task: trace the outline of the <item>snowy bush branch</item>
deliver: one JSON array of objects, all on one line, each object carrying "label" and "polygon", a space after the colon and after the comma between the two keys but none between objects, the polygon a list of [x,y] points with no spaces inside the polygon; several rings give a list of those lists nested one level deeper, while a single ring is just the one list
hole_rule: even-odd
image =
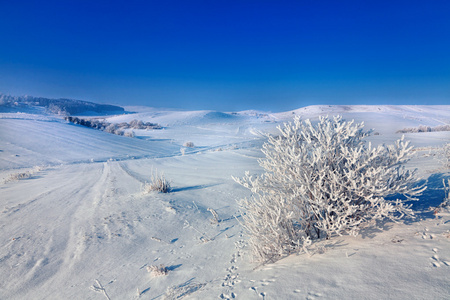
[{"label": "snowy bush branch", "polygon": [[253,192],[252,199],[242,199],[239,204],[243,212],[244,225],[250,236],[250,242],[257,260],[265,262],[272,262],[290,253],[302,251],[314,240],[322,238],[329,238],[333,235],[351,234],[356,235],[362,226],[372,220],[385,219],[397,220],[406,215],[410,216],[414,213],[401,199],[387,200],[387,196],[404,195],[411,201],[424,190],[425,186],[415,186],[415,171],[407,171],[404,166],[412,154],[412,147],[402,138],[393,145],[382,145],[375,147],[363,140],[372,133],[363,131],[364,123],[345,122],[339,115],[333,118],[321,117],[317,125],[313,125],[309,120],[302,121],[297,116],[292,123],[287,123],[278,127],[280,134],[276,136],[267,136],[268,140],[263,146],[262,151],[266,157],[258,162],[265,171],[261,176],[253,177],[247,171],[243,179],[233,178],[239,183]]}]

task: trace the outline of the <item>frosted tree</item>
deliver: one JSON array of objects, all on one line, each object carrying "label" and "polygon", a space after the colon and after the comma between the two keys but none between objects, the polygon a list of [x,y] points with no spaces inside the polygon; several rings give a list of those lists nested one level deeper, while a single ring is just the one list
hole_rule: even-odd
[{"label": "frosted tree", "polygon": [[413,210],[400,199],[413,200],[427,187],[416,185],[415,172],[407,170],[404,165],[410,159],[412,147],[402,138],[393,145],[382,145],[375,147],[363,140],[372,133],[363,131],[364,123],[345,122],[339,115],[331,118],[321,117],[315,126],[308,120],[303,121],[298,117],[292,122],[278,127],[279,135],[275,136],[267,135],[268,140],[263,146],[262,151],[266,157],[258,162],[265,171],[261,176],[251,176],[247,171],[243,179],[233,178],[239,183],[252,191],[253,196],[249,199],[242,199],[239,203],[243,213],[244,225],[250,237],[250,241],[256,261],[272,262],[286,255],[306,249],[313,240],[344,234],[356,235],[361,228],[371,220],[387,219],[398,220],[406,215],[413,216]]}]

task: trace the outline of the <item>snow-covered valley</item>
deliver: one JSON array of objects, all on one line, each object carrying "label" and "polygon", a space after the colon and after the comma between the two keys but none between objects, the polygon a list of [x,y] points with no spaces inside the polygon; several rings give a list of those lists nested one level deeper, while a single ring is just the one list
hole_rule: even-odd
[{"label": "snow-covered valley", "polygon": [[[256,174],[261,172],[257,159],[263,156],[260,149],[264,141],[264,133],[277,133],[276,126],[291,120],[296,115],[315,120],[321,115],[341,115],[348,120],[362,121],[376,133],[368,139],[373,143],[392,143],[402,136],[397,131],[408,127],[450,125],[450,106],[311,106],[284,113],[191,111],[161,110],[142,107],[126,107],[135,113],[101,117],[111,123],[129,122],[134,119],[160,124],[164,129],[134,130],[135,138],[115,135],[69,123],[59,116],[31,111],[0,111],[0,299],[233,299],[448,299],[450,295],[450,213],[446,210],[434,216],[430,208],[440,204],[444,198],[442,180],[450,177],[450,170],[443,163],[442,147],[450,141],[450,131],[406,133],[404,137],[415,145],[417,155],[408,163],[407,168],[418,168],[420,177],[428,181],[428,188],[415,205],[417,219],[398,224],[387,222],[382,225],[384,230],[369,228],[356,237],[342,236],[317,243],[309,254],[292,255],[275,263],[261,266],[251,260],[236,200],[250,196],[249,191],[233,181],[232,176],[241,177],[246,170]],[[169,193],[143,193],[143,187],[157,168],[170,182],[173,190]],[[152,276],[147,267],[165,265],[166,275]],[[192,142],[195,147],[186,147],[186,142]]]}]

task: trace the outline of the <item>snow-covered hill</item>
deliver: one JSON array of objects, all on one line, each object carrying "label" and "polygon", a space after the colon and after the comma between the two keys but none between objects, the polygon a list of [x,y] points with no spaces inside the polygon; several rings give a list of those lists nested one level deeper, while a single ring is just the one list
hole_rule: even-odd
[{"label": "snow-covered hill", "polygon": [[52,99],[40,97],[24,96],[11,96],[0,93],[0,112],[8,111],[15,111],[32,110],[38,108],[46,111],[50,113],[76,115],[92,113],[101,114],[123,113],[125,110],[121,107],[113,105],[101,104],[81,100],[65,99]]},{"label": "snow-covered hill", "polygon": [[[450,215],[447,211],[434,217],[428,207],[438,205],[444,196],[442,179],[450,177],[449,170],[442,163],[439,151],[444,144],[450,142],[450,131],[404,134],[416,148],[417,155],[407,166],[418,169],[430,186],[416,205],[418,220],[404,224],[380,223],[384,230],[368,229],[357,237],[337,237],[317,244],[310,254],[294,255],[271,265],[260,266],[251,262],[236,200],[249,196],[248,191],[234,182],[230,176],[241,177],[247,170],[253,173],[262,172],[257,162],[266,131],[276,133],[276,126],[298,115],[315,120],[321,115],[341,114],[347,119],[362,121],[376,133],[369,139],[375,143],[391,143],[402,136],[396,130],[411,127],[450,124],[450,106],[312,106],[285,113],[192,111],[183,111],[136,107],[125,109],[136,113],[107,116],[94,116],[112,123],[130,122],[134,119],[163,125],[164,129],[134,130],[135,138],[119,136],[69,123],[61,117],[30,108],[26,111],[2,111],[0,117],[0,299],[106,299],[105,295],[112,299],[286,299],[448,299],[450,282]],[[156,169],[172,182],[173,192],[166,194],[143,194],[142,187]],[[167,275],[155,277],[146,271],[148,266],[166,266]],[[187,141],[195,143],[193,148],[183,146]]]}]

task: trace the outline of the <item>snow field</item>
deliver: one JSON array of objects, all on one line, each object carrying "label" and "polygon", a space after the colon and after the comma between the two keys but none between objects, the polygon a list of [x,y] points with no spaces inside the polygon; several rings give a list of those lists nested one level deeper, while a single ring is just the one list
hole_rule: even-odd
[{"label": "snow field", "polygon": [[[4,285],[0,293],[8,299],[21,299],[33,295],[37,299],[77,298],[94,299],[95,293],[85,287],[95,284],[94,279],[98,279],[112,298],[133,298],[138,288],[144,294],[156,296],[164,294],[169,286],[182,284],[192,279],[202,284],[221,281],[217,271],[221,268],[225,274],[229,258],[222,254],[225,249],[233,250],[235,241],[242,239],[241,230],[235,218],[238,213],[233,199],[246,192],[233,188],[231,176],[253,167],[253,162],[238,153],[217,152],[208,154],[161,159],[148,159],[58,166],[44,172],[41,177],[8,183],[2,195],[5,199],[1,225],[5,244],[0,255],[2,264]],[[153,167],[163,170],[168,179],[172,181],[173,192],[169,194],[150,193],[145,195],[141,193],[141,185],[150,175]],[[144,267],[162,263],[170,270],[167,277],[151,278]],[[213,216],[207,209],[212,208],[219,215],[219,224],[212,223]]]},{"label": "snow field", "polygon": [[[448,299],[450,282],[447,275],[450,270],[450,215],[447,210],[434,216],[428,207],[438,205],[444,196],[442,179],[450,177],[449,169],[442,164],[440,150],[450,139],[450,132],[410,133],[404,135],[416,148],[417,156],[407,164],[408,168],[419,168],[419,175],[428,180],[428,189],[415,205],[418,220],[401,223],[379,223],[383,231],[368,227],[357,237],[337,237],[316,244],[308,254],[290,256],[273,264],[261,266],[252,262],[240,221],[236,200],[250,196],[248,190],[235,183],[230,176],[242,177],[245,171],[256,174],[262,172],[257,162],[262,141],[257,132],[276,132],[275,126],[292,118],[293,113],[267,114],[256,112],[241,112],[231,116],[206,112],[166,112],[155,109],[148,109],[138,113],[107,118],[109,122],[123,122],[127,118],[158,123],[167,127],[163,130],[136,131],[136,138],[122,137],[66,123],[59,118],[37,114],[2,113],[0,120],[0,299],[105,299],[104,290],[111,299],[399,299]],[[369,139],[374,143],[392,143],[402,135],[394,133],[399,129],[424,125],[435,126],[450,121],[450,107],[342,106],[338,107],[314,106],[294,111],[317,121],[318,115],[342,113],[345,119],[354,119],[379,133]],[[173,188],[171,193],[142,193],[142,185],[150,179],[153,169],[163,172]],[[161,265],[167,268],[168,274],[154,277],[146,268]],[[11,175],[31,172],[36,166],[41,167],[28,178],[7,180]],[[195,144],[183,156],[180,149],[187,140]]]}]

